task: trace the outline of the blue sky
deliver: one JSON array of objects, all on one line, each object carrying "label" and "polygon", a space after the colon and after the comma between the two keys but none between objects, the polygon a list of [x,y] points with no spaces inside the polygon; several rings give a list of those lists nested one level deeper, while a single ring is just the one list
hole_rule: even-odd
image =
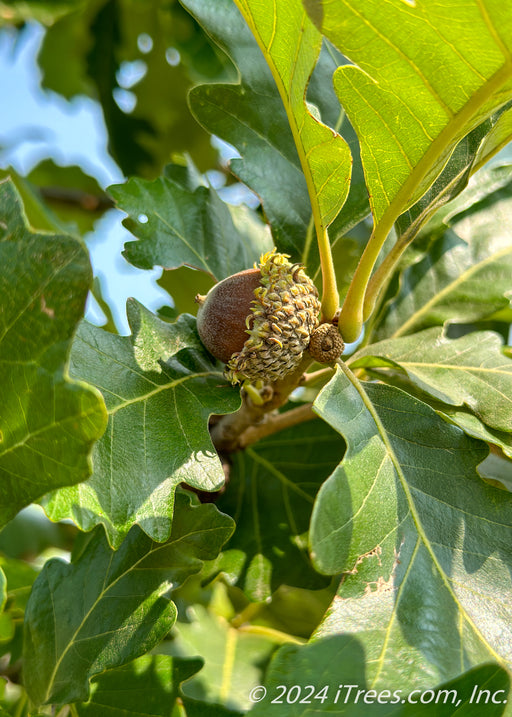
[{"label": "blue sky", "polygon": [[[107,152],[107,135],[99,105],[87,97],[76,97],[70,102],[55,93],[41,90],[36,57],[44,32],[40,26],[31,23],[20,35],[8,28],[0,29],[0,95],[4,100],[0,118],[0,168],[11,166],[24,175],[42,159],[50,157],[59,165],[78,165],[105,187],[112,183],[123,181],[123,175]],[[106,297],[112,307],[120,333],[129,333],[125,313],[126,299],[132,295],[153,311],[169,301],[169,297],[155,282],[162,270],[141,271],[128,264],[120,253],[125,242],[134,238],[121,225],[122,213],[112,209],[96,225],[96,230],[85,237],[90,250],[94,273],[102,278],[102,286]],[[88,302],[87,319],[96,322],[103,321],[94,301]]]}]

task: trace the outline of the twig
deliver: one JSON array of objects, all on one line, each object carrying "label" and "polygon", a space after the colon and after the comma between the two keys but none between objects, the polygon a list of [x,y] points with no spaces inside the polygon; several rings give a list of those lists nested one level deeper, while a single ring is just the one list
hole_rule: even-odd
[{"label": "twig", "polygon": [[243,449],[267,436],[285,429],[316,418],[316,414],[312,412],[312,403],[307,403],[282,413],[268,415],[265,421],[255,426],[250,426],[239,436],[238,443],[239,448]]},{"label": "twig", "polygon": [[305,374],[304,379],[301,384],[301,386],[309,386],[324,378],[332,376],[334,372],[334,367],[328,367],[309,373]]},{"label": "twig", "polygon": [[211,428],[211,437],[217,451],[227,453],[236,451],[241,449],[240,438],[250,427],[256,427],[263,422],[267,415],[286,403],[291,392],[300,385],[303,379],[304,372],[313,361],[306,351],[301,362],[294,371],[281,380],[271,385],[272,391],[270,399],[261,405],[255,405],[248,397],[244,395],[242,406],[238,412],[224,416]]},{"label": "twig", "polygon": [[55,201],[80,207],[83,210],[94,212],[104,211],[114,206],[113,200],[105,194],[99,195],[86,192],[77,189],[51,186],[38,188],[43,198],[50,201]]}]

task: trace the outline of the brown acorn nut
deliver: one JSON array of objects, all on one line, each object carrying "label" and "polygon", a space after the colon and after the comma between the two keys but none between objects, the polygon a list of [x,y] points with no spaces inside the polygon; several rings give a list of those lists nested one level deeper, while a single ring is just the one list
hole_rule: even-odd
[{"label": "brown acorn nut", "polygon": [[272,250],[261,257],[259,267],[229,277],[213,287],[205,298],[197,297],[201,304],[198,314],[198,331],[203,342],[213,355],[226,363],[226,376],[234,383],[243,381],[271,383],[284,377],[298,365],[309,343],[312,332],[318,324],[320,305],[316,288],[300,265],[290,263],[287,256]]},{"label": "brown acorn nut", "polygon": [[200,304],[197,317],[197,328],[201,340],[210,353],[222,362],[227,363],[233,354],[242,350],[247,337],[246,317],[250,314],[255,289],[260,285],[261,275],[259,268],[252,268],[230,276],[214,285],[205,297],[198,295],[195,300]]}]

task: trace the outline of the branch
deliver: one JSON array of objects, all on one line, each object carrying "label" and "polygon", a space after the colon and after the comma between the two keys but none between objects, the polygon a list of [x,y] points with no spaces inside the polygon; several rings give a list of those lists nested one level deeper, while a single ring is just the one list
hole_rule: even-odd
[{"label": "branch", "polygon": [[301,385],[304,386],[309,386],[325,378],[331,378],[334,372],[334,367],[328,367],[309,373],[305,374],[304,379]]},{"label": "branch", "polygon": [[112,199],[105,194],[99,195],[86,192],[77,189],[51,186],[39,188],[40,193],[43,198],[49,201],[54,201],[79,207],[80,209],[93,212],[100,212],[114,207],[114,203]]},{"label": "branch", "polygon": [[217,451],[227,453],[242,449],[241,436],[251,427],[257,428],[268,417],[266,416],[286,403],[290,394],[302,383],[304,372],[313,361],[309,353],[305,352],[301,361],[295,370],[282,379],[264,388],[270,388],[270,398],[261,405],[255,405],[247,395],[243,395],[243,403],[238,412],[224,416],[211,427],[211,437]]},{"label": "branch", "polygon": [[304,404],[280,414],[279,413],[267,415],[266,420],[255,426],[250,426],[239,436],[238,443],[239,448],[243,449],[265,437],[288,428],[313,419],[317,417],[313,412],[311,403]]}]

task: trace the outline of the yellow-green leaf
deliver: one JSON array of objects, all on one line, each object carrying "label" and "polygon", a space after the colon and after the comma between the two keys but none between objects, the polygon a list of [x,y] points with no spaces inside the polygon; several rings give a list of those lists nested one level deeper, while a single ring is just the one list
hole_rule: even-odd
[{"label": "yellow-green leaf", "polygon": [[428,188],[443,168],[457,142],[512,97],[512,9],[509,3],[499,3],[488,0],[455,1],[450,3],[367,0],[363,3],[352,0],[337,2],[309,0],[307,6],[317,25],[355,65],[339,67],[334,76],[335,87],[346,111],[355,127],[361,143],[361,154],[375,220],[389,225]]},{"label": "yellow-green leaf", "polygon": [[348,194],[351,166],[351,155],[345,140],[333,130],[315,118],[305,100],[306,88],[320,52],[322,37],[308,17],[299,0],[236,0],[237,5],[245,18],[265,56],[277,85],[286,110],[308,186],[316,225],[325,228],[335,219]]}]

